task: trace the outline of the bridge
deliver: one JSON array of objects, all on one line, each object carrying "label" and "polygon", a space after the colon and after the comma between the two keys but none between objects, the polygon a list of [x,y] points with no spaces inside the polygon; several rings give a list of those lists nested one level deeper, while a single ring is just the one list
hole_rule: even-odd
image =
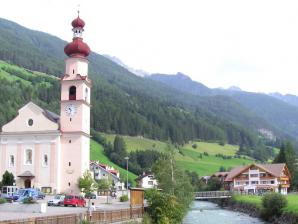
[{"label": "bridge", "polygon": [[207,191],[203,192],[195,192],[195,199],[197,200],[210,199],[214,199],[231,198],[232,196],[232,192],[228,191]]}]

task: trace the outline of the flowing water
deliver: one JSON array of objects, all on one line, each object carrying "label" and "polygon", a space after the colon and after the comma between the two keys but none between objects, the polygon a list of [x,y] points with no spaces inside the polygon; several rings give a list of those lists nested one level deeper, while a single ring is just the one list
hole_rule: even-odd
[{"label": "flowing water", "polygon": [[191,209],[188,213],[184,219],[183,224],[240,224],[265,224],[260,219],[254,218],[242,213],[226,210],[221,208],[215,204],[210,202],[202,201],[195,201],[192,205]]}]

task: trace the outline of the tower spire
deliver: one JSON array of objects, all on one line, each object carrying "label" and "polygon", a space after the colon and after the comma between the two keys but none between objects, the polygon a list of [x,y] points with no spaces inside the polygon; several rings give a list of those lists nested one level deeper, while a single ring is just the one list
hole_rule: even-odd
[{"label": "tower spire", "polygon": [[77,10],[78,16],[79,18],[80,10],[80,4],[77,5]]},{"label": "tower spire", "polygon": [[83,35],[85,23],[79,16],[80,11],[79,8],[77,12],[78,14],[77,18],[73,20],[71,24],[72,24],[73,30],[72,28],[73,34],[73,41],[65,46],[64,51],[69,57],[73,56],[77,56],[86,57],[89,55],[90,51],[90,50],[89,46],[85,43],[83,41]]}]

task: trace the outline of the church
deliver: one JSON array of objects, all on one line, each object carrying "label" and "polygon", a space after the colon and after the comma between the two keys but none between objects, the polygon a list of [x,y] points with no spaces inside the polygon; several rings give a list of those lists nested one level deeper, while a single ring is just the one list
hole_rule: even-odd
[{"label": "church", "polygon": [[7,171],[13,173],[16,181],[16,186],[20,188],[28,188],[32,187],[41,189],[44,193],[78,193],[79,191],[77,184],[78,180],[89,167],[90,159],[90,107],[91,81],[88,77],[88,61],[87,57],[90,52],[89,46],[83,42],[82,34],[83,34],[85,23],[79,16],[72,22],[73,40],[65,46],[64,51],[68,57],[65,61],[65,73],[61,77],[61,91],[60,116],[50,111],[46,110],[31,102],[28,103],[18,110],[18,115],[13,119],[2,127],[0,138],[0,177]]}]

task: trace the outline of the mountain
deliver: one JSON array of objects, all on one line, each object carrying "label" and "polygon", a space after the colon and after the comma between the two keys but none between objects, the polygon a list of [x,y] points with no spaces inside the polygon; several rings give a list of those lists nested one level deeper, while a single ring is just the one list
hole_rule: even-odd
[{"label": "mountain", "polygon": [[[95,130],[103,132],[137,136],[145,136],[153,139],[168,140],[180,144],[196,139],[210,140],[244,145],[253,150],[261,150],[257,130],[261,129],[272,130],[277,135],[282,138],[286,136],[261,117],[228,95],[210,94],[207,87],[193,82],[183,74],[178,75],[179,83],[185,83],[183,88],[171,86],[167,83],[137,76],[123,67],[108,58],[93,52],[89,57],[89,72],[93,82],[91,122],[92,126]],[[44,107],[51,109],[55,112],[59,112],[59,98],[57,94],[60,87],[57,79],[50,85],[37,81],[41,78],[29,76],[35,71],[44,72],[51,76],[59,76],[63,74],[65,57],[63,50],[66,42],[52,35],[28,29],[8,20],[0,19],[0,59],[4,61],[0,69],[2,74],[0,85],[0,95],[6,95],[0,102],[0,107],[6,109],[0,110],[1,125],[11,119],[17,108],[23,105],[25,101],[31,100],[36,101]],[[266,153],[263,149],[262,153],[256,153],[264,159]],[[198,85],[201,89],[196,92],[190,92]],[[23,95],[20,90],[27,92]],[[16,90],[13,86],[19,86]]]},{"label": "mountain", "polygon": [[[245,111],[255,115],[256,116],[255,120],[258,119],[262,122],[263,129],[259,125],[259,130],[266,129],[278,135],[277,133],[284,133],[285,135],[297,140],[298,132],[298,109],[294,106],[297,99],[295,96],[284,96],[275,94],[274,97],[259,93],[246,92],[237,87],[233,87],[226,90],[222,89],[211,89],[198,82],[192,80],[184,74],[182,79],[180,74],[172,75],[160,75],[155,75],[149,76],[149,78],[163,83],[178,90],[198,95],[199,96],[217,96],[215,97],[225,96],[231,98],[245,108]],[[264,125],[264,121],[272,127]],[[235,116],[233,112],[230,116]],[[249,126],[249,124],[241,123]],[[233,118],[229,118],[230,121]]]},{"label": "mountain", "polygon": [[212,94],[212,90],[209,89],[209,88],[202,84],[198,82],[196,82],[192,80],[187,76],[180,72],[174,75],[155,74],[151,74],[149,77],[150,79],[158,81],[170,86],[176,89],[180,90],[194,94],[203,96],[207,96]]},{"label": "mountain", "polygon": [[242,89],[236,86],[232,86],[230,87],[226,90],[235,91],[242,91]]},{"label": "mountain", "polygon": [[271,94],[267,94],[269,95],[285,102],[294,106],[298,107],[298,96],[290,94],[287,94],[283,95],[279,93],[269,93]]},{"label": "mountain", "polygon": [[138,76],[143,77],[147,76],[150,74],[147,72],[139,69],[135,69],[133,68],[128,66],[118,58],[114,56],[106,55],[107,54],[103,55],[105,57],[109,59],[114,62],[123,67],[132,73]]}]

